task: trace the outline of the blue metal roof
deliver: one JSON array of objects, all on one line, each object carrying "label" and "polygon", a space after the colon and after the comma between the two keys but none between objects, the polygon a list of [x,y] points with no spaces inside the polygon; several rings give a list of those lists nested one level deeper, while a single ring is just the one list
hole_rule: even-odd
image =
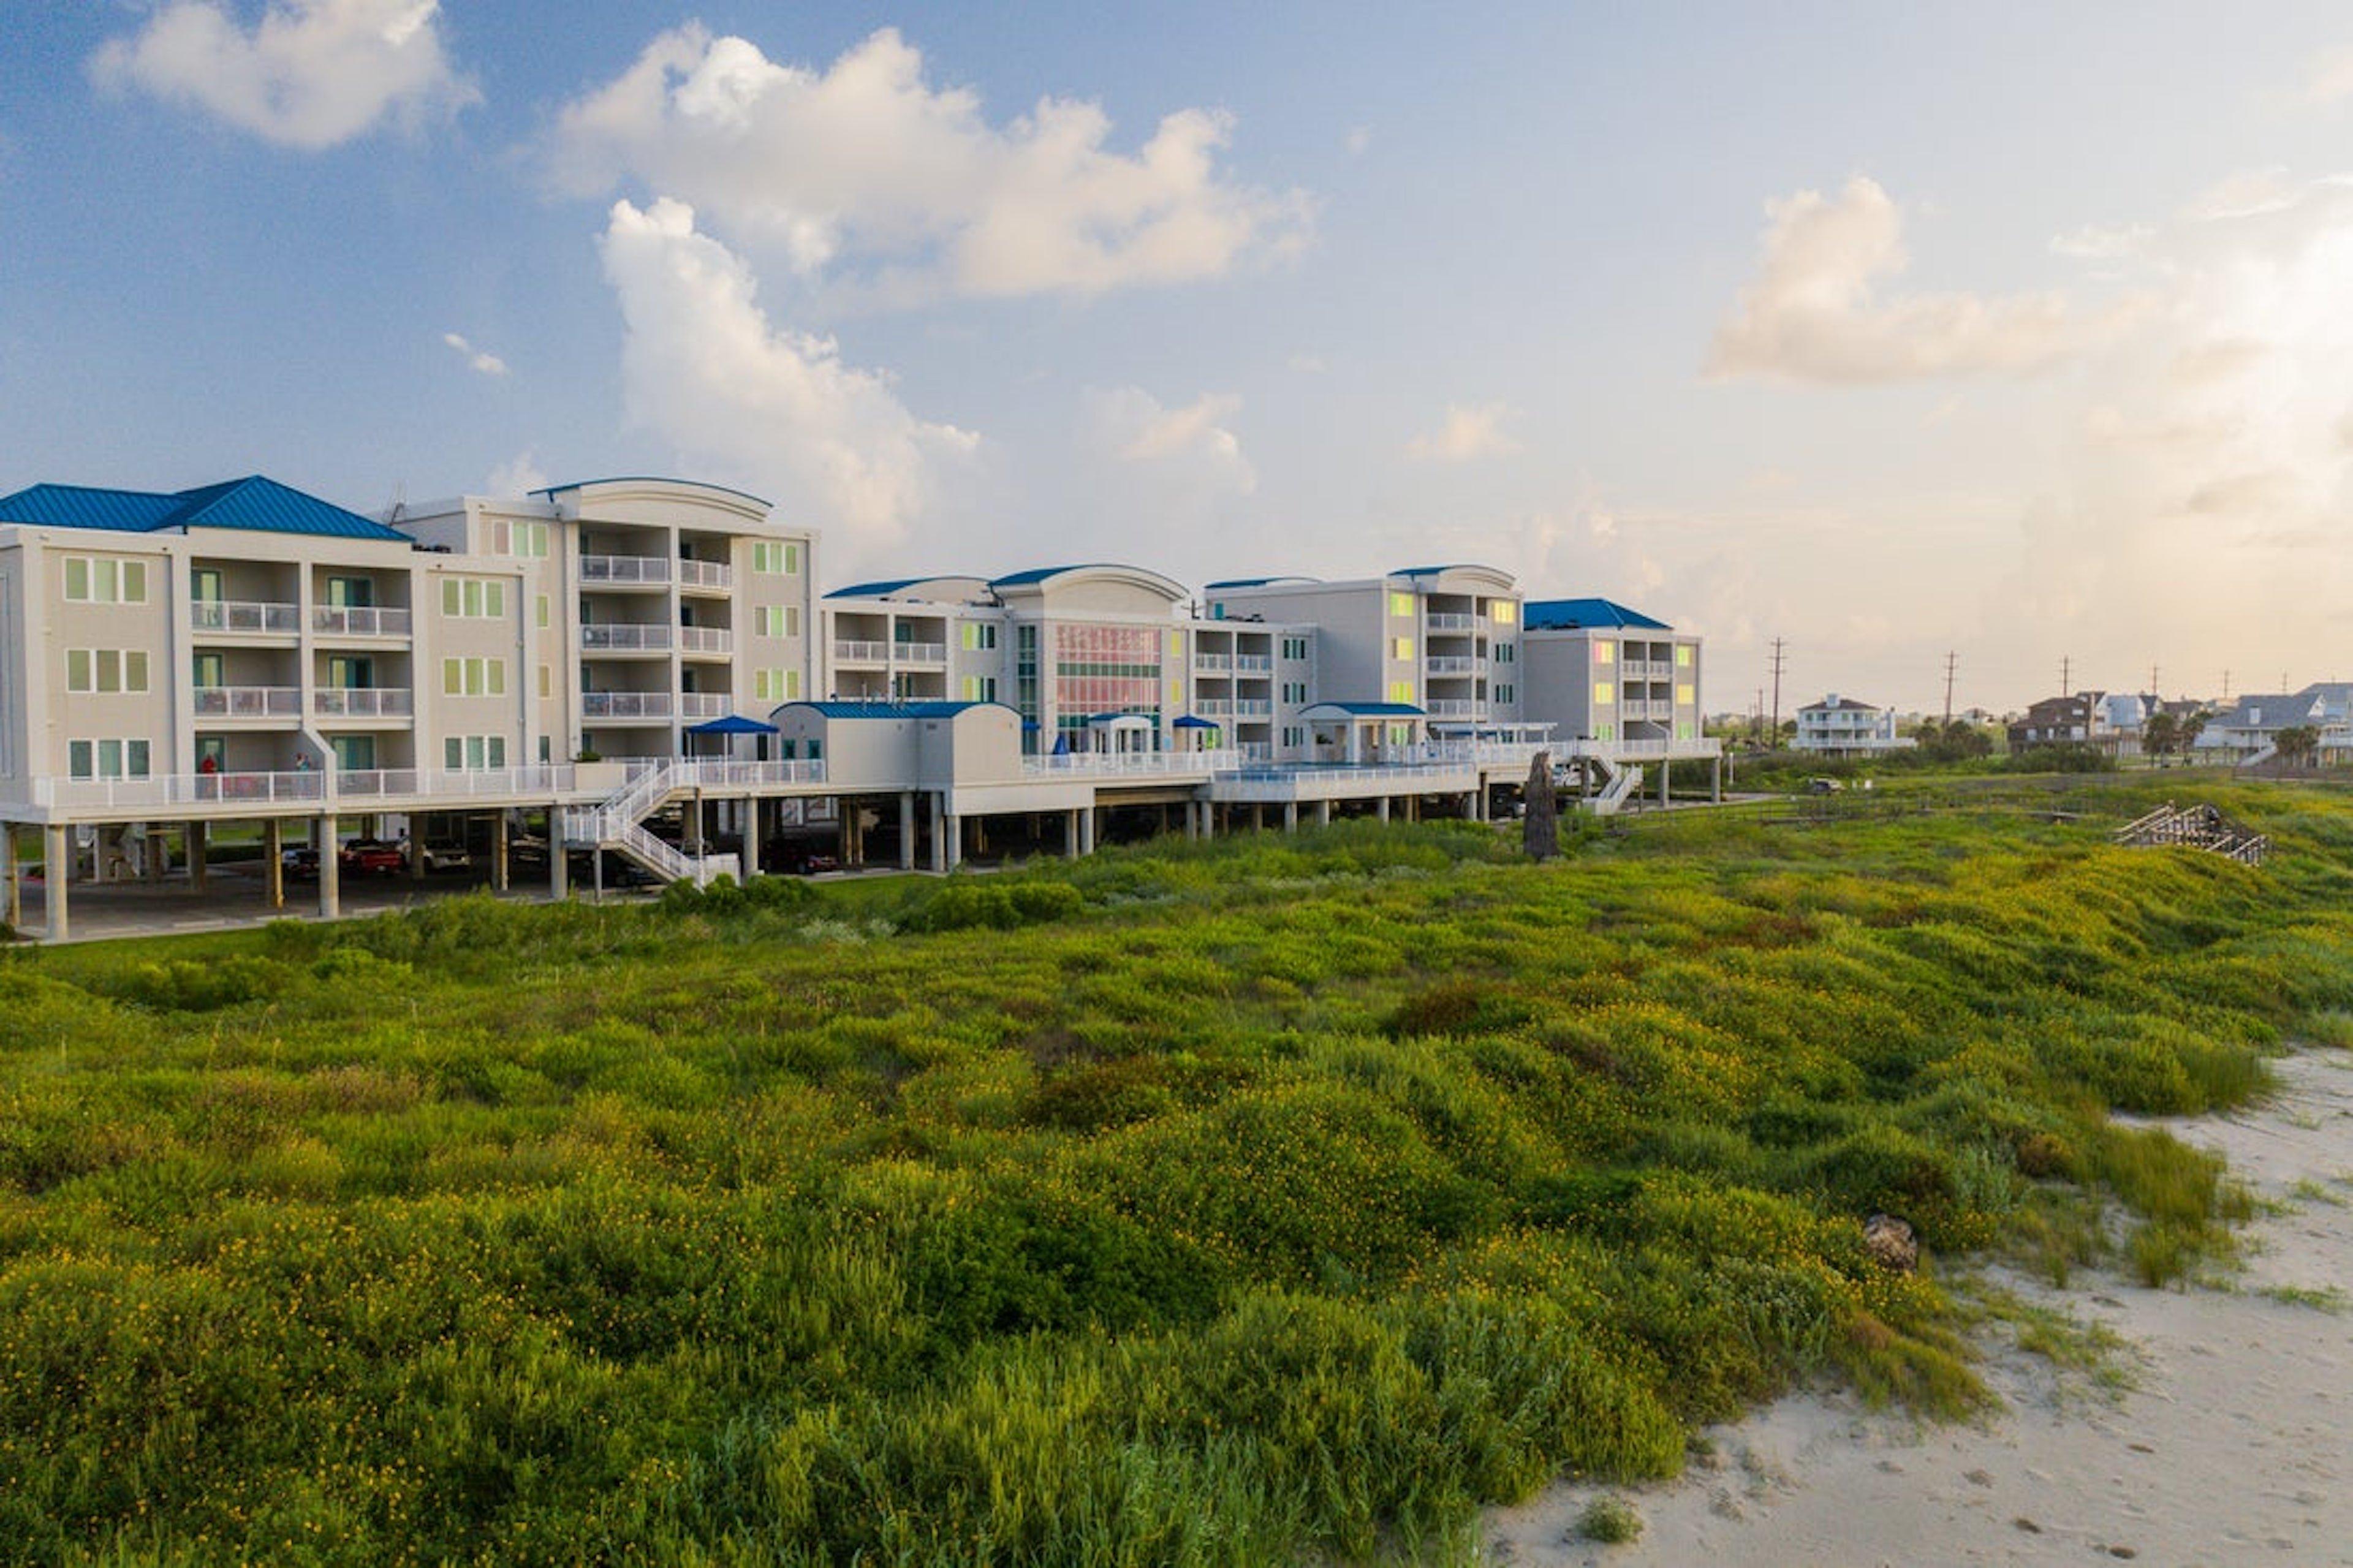
[{"label": "blue metal roof", "polygon": [[178,492],[154,493],[43,484],[0,499],[0,522],[144,532],[206,527],[414,542],[404,533],[259,475]]},{"label": "blue metal roof", "polygon": [[738,715],[728,715],[721,718],[688,726],[685,733],[699,735],[772,734],[776,732],[775,725]]},{"label": "blue metal roof", "polygon": [[1606,598],[1590,597],[1525,602],[1522,613],[1523,628],[1527,631],[1565,630],[1603,627],[1672,630],[1667,624]]},{"label": "blue metal roof", "polygon": [[1325,701],[1314,704],[1301,711],[1303,718],[1319,709],[1336,710],[1355,717],[1427,717],[1425,710],[1413,704],[1384,701]]},{"label": "blue metal roof", "polygon": [[739,496],[773,510],[773,503],[766,499],[738,489],[704,481],[650,475],[620,475],[572,482],[536,489],[527,493],[552,498],[558,493],[578,490],[598,485],[626,483],[654,483],[675,484]]},{"label": "blue metal roof", "polygon": [[828,599],[879,596],[903,590],[919,583],[931,580],[924,577],[909,577],[852,584],[828,592],[823,596]]},{"label": "blue metal roof", "polygon": [[1314,584],[1321,580],[1311,577],[1293,575],[1276,575],[1261,577],[1218,581],[1205,584],[1204,591],[1246,589],[1282,584]]},{"label": "blue metal roof", "polygon": [[1461,567],[1480,567],[1478,563],[1455,563],[1398,569],[1389,573],[1390,576],[1417,577],[1439,574]]},{"label": "blue metal roof", "polygon": [[970,709],[997,707],[1014,711],[1009,705],[998,702],[926,700],[907,701],[829,700],[786,702],[771,710],[772,717],[793,710],[809,709],[828,719],[888,719],[951,717]]}]

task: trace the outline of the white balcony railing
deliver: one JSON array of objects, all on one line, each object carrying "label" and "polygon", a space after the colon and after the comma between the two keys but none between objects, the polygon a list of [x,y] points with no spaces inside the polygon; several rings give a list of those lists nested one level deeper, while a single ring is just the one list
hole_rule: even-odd
[{"label": "white balcony railing", "polygon": [[671,561],[660,556],[609,555],[584,555],[579,558],[579,577],[584,585],[614,586],[666,585],[673,580]]},{"label": "white balcony railing", "polygon": [[249,686],[195,687],[192,692],[192,710],[196,717],[242,719],[300,718],[303,709],[300,688]]},{"label": "white balcony railing", "polygon": [[892,645],[893,656],[899,662],[944,665],[947,662],[947,646],[944,643],[909,640],[897,642]]},{"label": "white balcony railing", "polygon": [[1430,613],[1426,617],[1425,624],[1428,631],[1434,633],[1468,633],[1476,629],[1477,617],[1472,615],[1460,613]]},{"label": "white balcony railing", "polygon": [[703,588],[725,589],[733,585],[733,569],[723,563],[711,562],[681,557],[677,563],[678,579],[681,586]]},{"label": "white balcony railing", "polygon": [[1481,658],[1454,656],[1430,657],[1426,661],[1426,672],[1432,677],[1454,677],[1470,676],[1485,673],[1487,661]]},{"label": "white balcony railing", "polygon": [[631,652],[639,651],[667,651],[674,646],[676,628],[663,623],[600,623],[581,626],[583,649]]},{"label": "white balcony railing", "polygon": [[1194,706],[1196,713],[1203,717],[1220,717],[1231,715],[1235,710],[1234,701],[1227,699],[1206,699],[1197,702]]},{"label": "white balcony railing", "polygon": [[687,692],[679,696],[679,710],[681,717],[691,720],[702,720],[723,717],[731,710],[732,700],[727,694],[718,693]]},{"label": "white balcony railing", "polygon": [[1235,701],[1232,705],[1232,713],[1244,718],[1271,716],[1274,705],[1271,700],[1243,699]]},{"label": "white balcony railing", "polygon": [[835,660],[851,663],[887,663],[890,656],[890,644],[881,641],[860,640],[838,640],[832,645]]},{"label": "white balcony railing", "polygon": [[611,720],[628,719],[667,720],[673,716],[675,702],[670,692],[583,692],[580,700],[583,717]]},{"label": "white balcony railing", "polygon": [[1426,714],[1435,718],[1470,718],[1477,716],[1485,704],[1467,700],[1450,699],[1427,700],[1423,705]]},{"label": "white balcony railing", "polygon": [[1234,658],[1231,654],[1197,652],[1194,662],[1197,668],[1205,670],[1219,671],[1229,670],[1234,668]]},{"label": "white balcony railing", "polygon": [[575,769],[569,765],[534,765],[516,768],[423,773],[411,769],[375,769],[342,772],[311,770],[174,774],[132,779],[82,780],[42,776],[32,781],[35,805],[74,811],[197,806],[326,806],[343,800],[379,802],[390,797],[440,798],[546,797],[572,793],[577,788]]},{"label": "white balcony railing", "polygon": [[1024,772],[1035,775],[1124,776],[1175,776],[1203,777],[1240,765],[1242,759],[1236,751],[1222,748],[1198,752],[1084,752],[1024,758]]},{"label": "white balcony railing", "polygon": [[678,645],[682,653],[727,655],[733,648],[732,630],[725,628],[687,626],[678,628]]},{"label": "white balcony railing", "polygon": [[195,600],[190,605],[191,626],[195,632],[236,635],[297,635],[301,629],[300,605],[289,603],[222,600]]},{"label": "white balcony railing", "polygon": [[311,709],[314,715],[324,717],[409,717],[413,711],[413,694],[408,688],[326,688],[313,691]]},{"label": "white balcony railing", "polygon": [[413,618],[406,608],[364,606],[320,606],[314,610],[312,623],[314,631],[322,635],[373,637],[405,637],[410,635]]},{"label": "white balcony railing", "polygon": [[1271,672],[1273,668],[1273,659],[1271,655],[1250,654],[1240,654],[1234,657],[1233,667],[1236,670],[1247,672]]}]

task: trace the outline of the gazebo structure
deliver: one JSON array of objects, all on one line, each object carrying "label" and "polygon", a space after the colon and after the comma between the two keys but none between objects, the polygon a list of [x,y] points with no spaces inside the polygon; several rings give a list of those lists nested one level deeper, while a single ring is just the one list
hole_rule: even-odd
[{"label": "gazebo structure", "polygon": [[1314,731],[1319,758],[1328,744],[1338,753],[1328,760],[1356,765],[1370,762],[1402,762],[1416,756],[1426,735],[1428,715],[1424,709],[1409,703],[1380,701],[1329,701],[1314,704],[1301,710],[1298,719]]},{"label": "gazebo structure", "polygon": [[[754,719],[732,714],[685,728],[689,755],[709,758],[729,758],[741,761],[758,760],[757,753],[766,737],[777,734],[777,726]],[[753,754],[744,755],[746,745]]]},{"label": "gazebo structure", "polygon": [[1156,725],[1149,715],[1128,712],[1105,712],[1092,715],[1086,720],[1090,751],[1122,754],[1148,752],[1155,750]]},{"label": "gazebo structure", "polygon": [[1187,713],[1173,721],[1172,729],[1176,732],[1176,750],[1193,752],[1204,752],[1219,749],[1221,728],[1216,721]]}]

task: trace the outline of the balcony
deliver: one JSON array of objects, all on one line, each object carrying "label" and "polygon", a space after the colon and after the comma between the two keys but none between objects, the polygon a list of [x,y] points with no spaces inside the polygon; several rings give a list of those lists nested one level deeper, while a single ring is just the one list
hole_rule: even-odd
[{"label": "balcony", "polygon": [[675,702],[672,694],[666,692],[586,692],[579,698],[583,718],[609,720],[638,720],[667,721],[673,716]]},{"label": "balcony", "polygon": [[581,629],[583,649],[616,652],[662,652],[670,650],[675,644],[675,628],[661,623],[602,623],[584,626]]},{"label": "balcony", "polygon": [[1425,702],[1422,706],[1429,716],[1435,718],[1474,718],[1486,707],[1484,703],[1461,700],[1435,700]]},{"label": "balcony", "polygon": [[1425,621],[1426,629],[1432,634],[1470,633],[1476,629],[1478,622],[1476,616],[1460,613],[1431,613],[1427,616]]},{"label": "balcony", "polygon": [[1264,673],[1272,671],[1274,660],[1271,655],[1243,654],[1235,656],[1232,666],[1238,671]]},{"label": "balcony", "polygon": [[198,600],[191,602],[191,626],[194,632],[227,635],[263,635],[293,636],[299,634],[301,625],[300,605],[289,603],[212,600]]},{"label": "balcony", "polygon": [[1222,699],[1208,699],[1198,701],[1194,706],[1194,710],[1200,717],[1210,718],[1231,716],[1236,706],[1232,700]]},{"label": "balcony", "polygon": [[408,688],[327,688],[313,691],[311,711],[315,716],[328,718],[409,718],[413,712],[413,693]]},{"label": "balcony", "polygon": [[1487,661],[1482,658],[1449,656],[1429,658],[1425,662],[1426,673],[1432,677],[1468,677],[1484,674],[1487,670]]},{"label": "balcony", "polygon": [[252,686],[195,687],[192,693],[193,714],[200,718],[250,719],[299,719],[303,710],[300,688]]},{"label": "balcony", "polygon": [[1269,700],[1245,699],[1237,700],[1232,705],[1232,711],[1236,716],[1243,718],[1264,718],[1272,716],[1273,703]]},{"label": "balcony", "polygon": [[687,626],[678,628],[678,647],[682,653],[702,656],[726,656],[733,650],[732,630],[725,628]]},{"label": "balcony", "polygon": [[624,555],[584,555],[579,558],[579,578],[584,587],[615,587],[667,586],[673,579],[672,563],[665,557]]},{"label": "balcony", "polygon": [[1229,654],[1197,653],[1194,661],[1195,667],[1198,669],[1209,671],[1225,671],[1234,668],[1234,657]]},{"label": "balcony", "polygon": [[946,643],[907,640],[892,644],[893,656],[899,662],[905,663],[944,665],[947,661],[947,647]]},{"label": "balcony", "polygon": [[733,699],[726,693],[685,692],[679,696],[679,714],[683,719],[698,721],[725,717],[731,710]]},{"label": "balcony", "polygon": [[890,645],[884,642],[855,640],[837,640],[833,646],[833,656],[837,662],[858,664],[871,663],[881,664],[889,662]]},{"label": "balcony", "polygon": [[314,632],[326,636],[363,637],[406,637],[411,634],[412,620],[410,612],[405,608],[364,606],[320,606],[313,611],[312,625]]},{"label": "balcony", "polygon": [[685,588],[725,591],[733,586],[733,568],[725,563],[681,557],[677,563],[678,583]]}]

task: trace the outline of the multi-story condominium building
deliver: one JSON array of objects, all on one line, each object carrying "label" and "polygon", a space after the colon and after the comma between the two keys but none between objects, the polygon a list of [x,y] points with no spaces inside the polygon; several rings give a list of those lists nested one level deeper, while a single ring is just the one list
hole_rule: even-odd
[{"label": "multi-story condominium building", "polygon": [[1410,567],[1378,578],[1328,582],[1296,576],[1238,579],[1212,583],[1204,590],[1212,621],[1262,621],[1314,628],[1319,698],[1327,702],[1418,708],[1433,733],[1512,727],[1521,721],[1520,596],[1509,574],[1478,564]]},{"label": "multi-story condominium building", "polygon": [[1820,701],[1804,705],[1799,709],[1793,750],[1827,756],[1867,756],[1914,746],[1912,739],[1897,736],[1895,710],[1830,692]]},{"label": "multi-story condominium building", "polygon": [[[259,478],[168,495],[42,485],[0,500],[0,826],[44,831],[50,933],[62,934],[74,875],[111,876],[124,839],[174,837],[201,882],[207,824],[239,817],[263,824],[269,901],[283,900],[280,839],[290,828],[319,847],[322,911],[334,911],[338,835],[362,820],[409,829],[411,868],[422,874],[424,826],[490,840],[501,887],[511,831],[543,822],[551,883],[563,889],[567,845],[623,853],[667,878],[755,869],[779,833],[839,824],[844,859],[862,860],[864,832],[896,818],[899,863],[951,867],[992,818],[1064,819],[1063,845],[1083,850],[1113,809],[1182,814],[1187,828],[1353,809],[1485,813],[1546,749],[1624,795],[1641,771],[1621,758],[1712,755],[1697,733],[1697,641],[1643,618],[1574,622],[1547,609],[1530,627],[1510,576],[1482,565],[1432,566],[1349,583],[1262,578],[1213,584],[1203,615],[1179,583],[1136,566],[1097,564],[864,583],[817,597],[818,537],[739,491],[675,480],[621,479],[409,507],[371,520]],[[18,857],[9,853],[7,919],[17,917]],[[742,843],[725,860],[706,853],[714,833]],[[645,826],[674,810],[676,842]]]},{"label": "multi-story condominium building", "polygon": [[1564,738],[1589,741],[1629,755],[1715,755],[1715,746],[1702,735],[1702,639],[1604,597],[1531,601],[1525,605],[1524,635],[1527,719],[1549,723]]},{"label": "multi-story condominium building", "polygon": [[1306,729],[1296,721],[1315,694],[1316,627],[1190,616],[1184,585],[1138,567],[1098,563],[1029,570],[989,579],[969,576],[897,579],[855,584],[826,595],[827,695],[840,700],[1002,701],[1020,714],[1029,753],[1199,749],[1210,741],[1241,759],[1268,760],[1306,753]]},{"label": "multi-story condominium building", "polygon": [[667,757],[681,754],[691,726],[733,714],[754,714],[808,694],[816,626],[816,534],[776,521],[765,501],[718,487],[662,479],[620,479],[553,488],[521,499],[472,497],[399,509],[386,520],[403,535],[430,548],[500,563],[520,577],[512,610],[522,631],[517,673],[533,721],[528,748],[516,756],[545,763],[579,757]]}]

